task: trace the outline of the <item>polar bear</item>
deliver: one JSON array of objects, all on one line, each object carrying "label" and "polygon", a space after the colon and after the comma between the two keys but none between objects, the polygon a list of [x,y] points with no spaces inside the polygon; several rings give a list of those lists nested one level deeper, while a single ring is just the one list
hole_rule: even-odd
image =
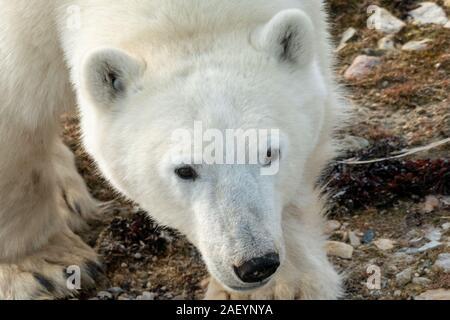
[{"label": "polar bear", "polygon": [[[211,276],[206,299],[333,299],[341,296],[341,278],[327,259],[325,248],[323,203],[315,182],[325,164],[334,156],[333,130],[340,123],[344,108],[332,74],[333,63],[323,0],[136,0],[127,2],[103,0],[0,0],[0,219],[0,299],[49,299],[76,295],[66,284],[66,267],[80,266],[83,287],[91,286],[102,269],[97,256],[75,233],[80,226],[97,212],[98,204],[89,194],[75,167],[73,156],[59,138],[58,118],[64,112],[79,110],[84,146],[109,182],[121,193],[140,204],[158,223],[180,230],[200,250]],[[266,161],[262,166],[278,165],[277,175],[261,175],[257,165],[190,163],[175,151],[187,147],[171,137],[177,129],[192,130],[195,121],[219,132],[229,129],[277,129],[281,132],[279,145],[257,149]]]}]

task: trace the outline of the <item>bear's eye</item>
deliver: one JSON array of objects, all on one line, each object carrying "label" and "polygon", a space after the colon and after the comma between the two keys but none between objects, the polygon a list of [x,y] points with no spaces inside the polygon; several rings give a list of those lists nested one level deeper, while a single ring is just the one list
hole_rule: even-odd
[{"label": "bear's eye", "polygon": [[281,156],[281,152],[278,150],[272,150],[270,147],[267,151],[264,167],[270,167],[272,164],[272,162],[278,160]]},{"label": "bear's eye", "polygon": [[273,154],[272,153],[272,149],[268,149],[266,156],[266,158],[263,166],[265,167],[269,167],[272,165],[273,157],[272,159]]},{"label": "bear's eye", "polygon": [[182,167],[175,170],[175,174],[180,178],[184,180],[190,180],[194,181],[198,178],[198,174],[197,173],[193,168],[189,166],[184,166],[186,167]]}]

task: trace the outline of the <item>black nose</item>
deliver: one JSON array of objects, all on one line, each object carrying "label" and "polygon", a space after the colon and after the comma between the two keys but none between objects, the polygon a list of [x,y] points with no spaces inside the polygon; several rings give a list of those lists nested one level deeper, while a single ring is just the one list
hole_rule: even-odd
[{"label": "black nose", "polygon": [[274,274],[280,266],[280,262],[279,255],[275,253],[271,253],[266,255],[262,257],[255,258],[244,263],[240,266],[235,268],[235,273],[243,282],[248,283],[254,283],[261,282],[265,280]]}]

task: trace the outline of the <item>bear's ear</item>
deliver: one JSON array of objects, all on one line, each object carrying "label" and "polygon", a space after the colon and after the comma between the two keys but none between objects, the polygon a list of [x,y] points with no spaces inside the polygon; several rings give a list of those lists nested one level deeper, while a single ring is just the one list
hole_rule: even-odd
[{"label": "bear's ear", "polygon": [[140,77],[145,69],[145,63],[135,58],[120,50],[107,48],[109,49],[98,49],[89,54],[85,60],[82,71],[81,79],[82,83],[82,87],[89,96],[95,103],[106,106],[117,101],[126,95],[129,90],[135,85],[135,81]]},{"label": "bear's ear", "polygon": [[302,10],[296,9],[288,9],[280,12],[269,22],[255,33],[255,41],[258,47],[268,51],[282,61],[304,65],[309,63],[313,58],[315,42],[314,39],[314,28],[311,20]]}]

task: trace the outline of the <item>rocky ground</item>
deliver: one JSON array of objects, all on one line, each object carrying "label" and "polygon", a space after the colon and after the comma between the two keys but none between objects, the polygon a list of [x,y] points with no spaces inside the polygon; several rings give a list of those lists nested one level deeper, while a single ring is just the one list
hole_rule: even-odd
[{"label": "rocky ground", "polygon": [[[352,109],[355,115],[347,129],[339,134],[349,151],[334,163],[321,180],[331,194],[328,230],[330,241],[328,248],[330,257],[346,277],[347,299],[450,299],[450,143],[403,158],[366,164],[348,164],[345,159],[368,160],[383,158],[405,149],[427,145],[450,137],[450,23],[450,1],[435,1],[421,6],[419,1],[355,0],[331,0],[330,5],[339,60],[337,70],[343,88],[354,102]],[[110,201],[102,220],[93,222],[90,230],[83,234],[87,242],[96,248],[104,258],[107,279],[93,291],[83,293],[82,299],[201,299],[204,293],[206,272],[197,251],[175,232],[159,228],[147,219],[137,206],[117,196],[97,174],[90,160],[79,146],[79,132],[76,118],[64,117],[64,140],[76,152],[78,166],[94,196],[103,201]]]}]

